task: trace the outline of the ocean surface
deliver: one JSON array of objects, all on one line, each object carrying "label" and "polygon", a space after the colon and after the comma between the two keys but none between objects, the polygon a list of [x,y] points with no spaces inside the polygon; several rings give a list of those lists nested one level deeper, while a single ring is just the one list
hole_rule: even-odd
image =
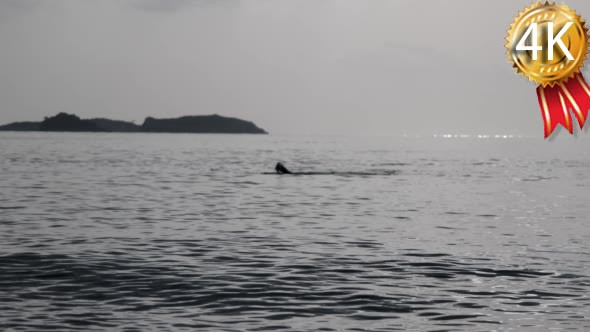
[{"label": "ocean surface", "polygon": [[[437,138],[302,136],[28,133],[0,133],[0,331],[507,331],[590,331],[590,140],[584,132],[577,138],[562,134],[552,142],[537,138]],[[277,160],[301,175],[275,175],[271,173]]]}]

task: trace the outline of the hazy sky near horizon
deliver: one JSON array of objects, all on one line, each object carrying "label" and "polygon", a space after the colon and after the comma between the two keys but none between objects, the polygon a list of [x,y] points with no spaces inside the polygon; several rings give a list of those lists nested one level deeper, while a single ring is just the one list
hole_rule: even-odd
[{"label": "hazy sky near horizon", "polygon": [[[64,111],[86,117],[104,117],[141,122],[146,116],[163,117],[214,113],[251,120],[272,133],[353,133],[358,134],[505,133],[543,136],[543,127],[533,84],[515,75],[505,56],[504,37],[513,17],[533,0],[503,0],[485,1],[461,0],[158,0],[0,0],[0,123],[24,120],[37,120]],[[586,0],[568,0],[568,4],[586,18],[590,18],[590,2]]]}]

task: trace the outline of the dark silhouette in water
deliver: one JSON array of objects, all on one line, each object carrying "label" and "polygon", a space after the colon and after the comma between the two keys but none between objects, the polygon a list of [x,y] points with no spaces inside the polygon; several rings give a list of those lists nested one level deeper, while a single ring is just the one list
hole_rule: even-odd
[{"label": "dark silhouette in water", "polygon": [[294,174],[288,170],[282,163],[278,162],[275,167],[275,171],[279,174]]},{"label": "dark silhouette in water", "polygon": [[336,172],[338,171],[308,172],[292,172],[285,167],[281,162],[278,162],[275,167],[275,172],[270,172],[260,173],[266,175],[280,175],[289,174],[298,176],[325,175],[351,176],[387,176],[399,174],[397,170],[385,170],[363,171],[344,171]]}]

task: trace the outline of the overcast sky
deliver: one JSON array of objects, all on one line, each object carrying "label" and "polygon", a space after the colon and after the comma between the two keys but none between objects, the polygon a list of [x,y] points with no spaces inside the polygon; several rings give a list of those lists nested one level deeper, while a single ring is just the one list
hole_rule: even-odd
[{"label": "overcast sky", "polygon": [[[87,117],[105,117],[142,122],[146,116],[165,117],[214,113],[251,120],[272,133],[356,133],[360,134],[505,133],[543,136],[543,127],[533,84],[515,75],[504,53],[506,31],[517,12],[533,1],[527,0],[429,0],[99,0],[0,0],[0,123],[22,120],[35,120],[64,111]],[[590,0],[569,0],[568,4],[586,18],[590,18]]]}]

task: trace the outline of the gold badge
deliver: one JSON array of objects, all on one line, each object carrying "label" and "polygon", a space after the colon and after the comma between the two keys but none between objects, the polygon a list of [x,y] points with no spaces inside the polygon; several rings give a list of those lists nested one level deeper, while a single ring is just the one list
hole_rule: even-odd
[{"label": "gold badge", "polygon": [[512,62],[518,73],[543,86],[553,86],[558,82],[573,77],[582,67],[588,53],[588,30],[580,17],[565,4],[558,5],[538,2],[518,15],[508,31],[507,45],[509,60]]},{"label": "gold badge", "polygon": [[590,108],[590,87],[580,73],[588,54],[588,31],[582,18],[573,10],[566,5],[539,1],[518,14],[508,31],[506,48],[509,60],[518,73],[539,84],[537,94],[542,116],[545,124],[545,137],[549,137],[559,124],[563,126],[573,134],[573,123],[570,111],[573,111],[580,127],[584,127]]}]

